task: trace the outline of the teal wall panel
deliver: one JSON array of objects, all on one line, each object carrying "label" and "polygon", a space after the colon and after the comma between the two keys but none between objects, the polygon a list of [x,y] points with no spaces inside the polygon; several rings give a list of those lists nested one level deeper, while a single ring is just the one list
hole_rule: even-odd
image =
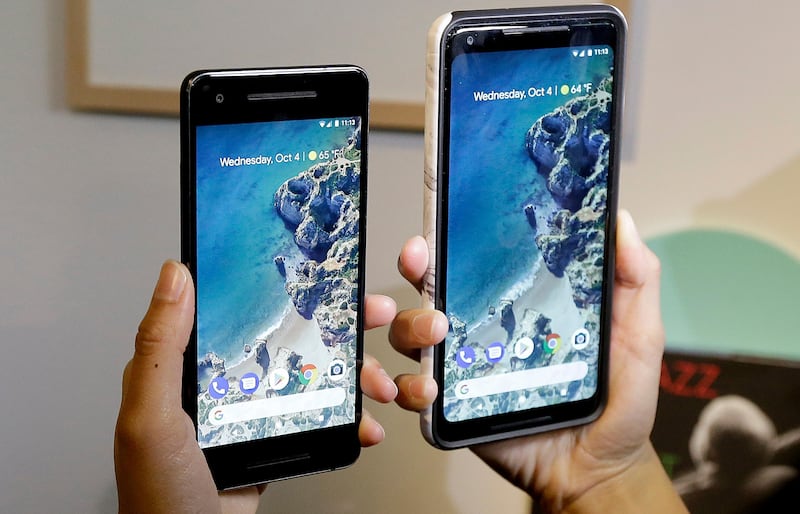
[{"label": "teal wall panel", "polygon": [[668,349],[800,360],[800,261],[777,247],[746,235],[727,231],[687,230],[650,239],[646,242],[660,258],[662,265],[662,309]]}]

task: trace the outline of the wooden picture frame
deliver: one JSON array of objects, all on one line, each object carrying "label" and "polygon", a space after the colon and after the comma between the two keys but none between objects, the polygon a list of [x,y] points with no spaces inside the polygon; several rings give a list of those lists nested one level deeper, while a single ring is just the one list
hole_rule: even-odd
[{"label": "wooden picture frame", "polygon": [[[66,27],[66,70],[67,100],[70,108],[79,111],[101,112],[175,117],[179,115],[179,94],[177,89],[96,84],[92,82],[89,57],[90,45],[90,0],[67,0]],[[424,102],[391,101],[375,99],[371,103],[371,127],[376,129],[421,132],[424,126]],[[627,14],[630,0],[613,0],[608,2],[618,7]]]}]

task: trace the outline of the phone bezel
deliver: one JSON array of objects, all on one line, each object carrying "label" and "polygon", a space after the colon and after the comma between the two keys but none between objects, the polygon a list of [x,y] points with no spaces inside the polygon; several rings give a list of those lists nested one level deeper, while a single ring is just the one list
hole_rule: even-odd
[{"label": "phone bezel", "polygon": [[[339,426],[202,449],[217,487],[221,490],[274,481],[347,467],[357,460],[361,450],[358,432],[362,408],[360,373],[363,360],[364,304],[366,259],[367,157],[369,84],[363,68],[350,65],[327,66],[253,69],[199,70],[186,75],[181,87],[181,256],[196,280],[196,204],[194,192],[196,177],[196,143],[194,135],[197,126],[356,116],[361,116],[361,150],[358,291],[358,318],[356,322],[356,390],[354,422]],[[195,313],[195,323],[184,358],[183,405],[197,429],[197,346]],[[314,95],[291,95],[297,92],[314,91]],[[216,94],[224,95],[223,103],[216,102]],[[247,98],[253,94],[263,95],[261,99]]]},{"label": "phone bezel", "polygon": [[[454,12],[450,21],[442,30],[439,46],[438,80],[439,84],[436,171],[437,176],[435,293],[433,299],[436,308],[445,312],[446,276],[449,155],[450,66],[454,57],[465,52],[536,48],[569,47],[570,37],[577,33],[594,36],[589,40],[582,40],[574,46],[609,45],[614,49],[614,114],[612,118],[612,145],[610,153],[607,205],[604,278],[600,328],[601,343],[598,366],[598,388],[593,397],[583,400],[462,421],[449,421],[444,415],[443,394],[438,395],[430,414],[430,435],[437,446],[449,449],[587,423],[600,416],[607,400],[608,364],[611,304],[611,289],[613,281],[619,149],[623,95],[622,71],[623,67],[626,25],[621,13],[613,7],[602,6],[554,8],[510,9]],[[474,30],[476,35],[484,35],[487,27],[519,28],[513,37],[503,40],[504,34],[499,33],[496,40],[482,41],[467,48],[453,42]],[[443,391],[445,346],[444,341],[434,348],[433,376]],[[483,44],[493,45],[488,50]]]}]

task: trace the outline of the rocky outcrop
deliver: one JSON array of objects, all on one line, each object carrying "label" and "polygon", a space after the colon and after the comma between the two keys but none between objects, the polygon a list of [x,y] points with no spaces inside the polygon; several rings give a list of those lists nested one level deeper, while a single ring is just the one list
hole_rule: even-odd
[{"label": "rocky outcrop", "polygon": [[266,341],[264,344],[260,344],[256,346],[256,362],[262,369],[262,377],[267,375],[267,372],[270,365],[270,357],[268,351]]},{"label": "rocky outcrop", "polygon": [[553,112],[539,119],[529,130],[526,136],[526,148],[538,171],[545,179],[547,188],[557,207],[549,216],[547,226],[539,227],[530,222],[533,213],[526,208],[525,214],[536,234],[536,242],[547,268],[558,277],[566,276],[570,282],[575,303],[579,308],[597,311],[601,300],[604,250],[611,121],[611,79],[606,79],[592,94],[575,99]]},{"label": "rocky outcrop", "polygon": [[578,210],[591,189],[598,186],[603,187],[607,180],[611,111],[611,80],[606,80],[590,95],[572,100],[564,106],[538,120],[529,130],[526,136],[526,148],[538,171],[547,180],[547,187],[559,207],[574,211]]},{"label": "rocky outcrop", "polygon": [[204,390],[201,386],[201,384],[206,382],[212,378],[218,376],[225,376],[226,372],[226,368],[224,360],[212,352],[208,352],[204,358],[198,361],[197,370],[197,390],[198,394],[202,394]]},{"label": "rocky outcrop", "polygon": [[511,342],[516,326],[516,320],[513,308],[513,302],[509,300],[500,300],[501,313],[500,324],[507,334],[507,342]]},{"label": "rocky outcrop", "polygon": [[287,228],[293,232],[294,240],[304,259],[292,262],[285,256],[276,256],[274,260],[279,272],[286,278],[286,289],[298,313],[305,319],[316,319],[322,332],[323,342],[330,347],[349,341],[353,336],[358,312],[358,254],[361,192],[360,187],[360,125],[354,132],[347,146],[333,153],[338,156],[329,161],[317,164],[284,183],[274,195],[274,206]]}]

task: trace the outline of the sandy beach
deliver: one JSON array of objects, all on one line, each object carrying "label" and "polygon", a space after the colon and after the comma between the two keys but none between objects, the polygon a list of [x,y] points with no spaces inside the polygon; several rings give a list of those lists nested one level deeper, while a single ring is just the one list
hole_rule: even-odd
[{"label": "sandy beach", "polygon": [[[521,319],[526,309],[531,308],[552,319],[551,326],[553,331],[567,337],[574,331],[576,327],[583,326],[582,318],[572,298],[572,289],[567,278],[563,277],[557,277],[550,272],[540,257],[538,261],[538,271],[532,286],[514,300],[512,309],[517,320]],[[500,320],[499,305],[498,311],[492,318],[485,323],[476,327],[469,334],[470,339],[478,339],[482,341],[506,341],[508,335],[505,329],[501,327]]]},{"label": "sandy beach", "polygon": [[[264,379],[262,367],[255,361],[259,345],[266,345],[270,357],[273,361],[280,347],[285,347],[303,357],[303,363],[314,363],[321,373],[326,370],[331,358],[328,348],[322,343],[319,327],[315,319],[307,320],[301,317],[293,307],[287,309],[287,314],[281,324],[269,333],[258,337],[265,342],[253,343],[251,352],[246,358],[228,369],[226,374],[228,378],[238,378],[249,372],[256,373],[260,378]],[[265,385],[262,380],[263,385],[259,387],[260,391]]]}]

